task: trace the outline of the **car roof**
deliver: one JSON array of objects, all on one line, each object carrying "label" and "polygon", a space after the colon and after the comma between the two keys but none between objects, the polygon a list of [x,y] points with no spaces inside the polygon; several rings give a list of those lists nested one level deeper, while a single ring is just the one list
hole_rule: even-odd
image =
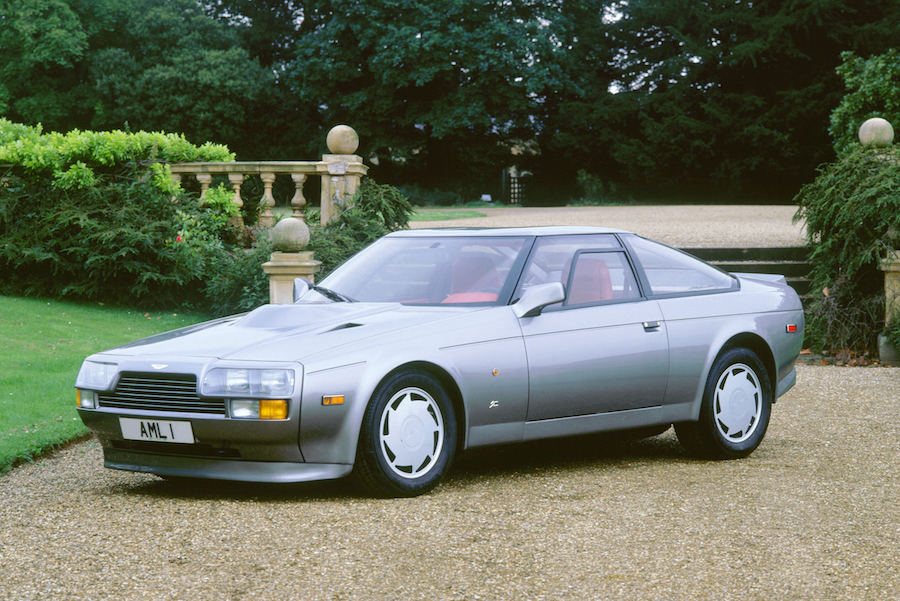
[{"label": "car roof", "polygon": [[404,230],[393,232],[387,236],[392,237],[418,237],[441,236],[461,237],[466,236],[490,237],[505,236],[535,236],[601,234],[630,234],[631,232],[614,228],[587,226],[538,226],[534,227],[482,228],[472,227],[457,227]]}]

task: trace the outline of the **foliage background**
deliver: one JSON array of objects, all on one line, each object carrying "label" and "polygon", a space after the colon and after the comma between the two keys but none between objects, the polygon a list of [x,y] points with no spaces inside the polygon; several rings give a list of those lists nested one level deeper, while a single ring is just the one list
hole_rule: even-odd
[{"label": "foliage background", "polygon": [[[154,308],[191,308],[219,316],[248,310],[268,301],[268,281],[260,265],[269,259],[272,249],[264,230],[236,231],[231,219],[238,213],[230,191],[223,186],[211,187],[202,201],[173,182],[167,163],[182,161],[231,161],[233,156],[226,147],[217,145],[194,146],[179,135],[157,133],[95,132],[43,133],[39,127],[28,127],[0,119],[0,163],[8,164],[0,173],[0,294],[80,299]],[[414,207],[398,189],[365,178],[349,209],[324,227],[319,224],[316,209],[309,209],[312,239],[310,246],[322,263],[321,277],[369,243],[388,232],[406,227]],[[248,248],[244,241],[253,234],[257,241]]]},{"label": "foliage background", "polygon": [[878,260],[890,249],[900,247],[900,149],[896,146],[881,149],[854,144],[835,162],[822,167],[817,178],[802,188],[796,198],[799,208],[796,219],[805,220],[810,253],[813,298],[807,309],[808,330],[813,348],[863,350],[876,348],[876,336],[884,327],[884,306],[883,275],[878,269]]},{"label": "foliage background", "polygon": [[[560,203],[577,195],[577,171],[584,170],[628,196],[667,195],[674,200],[789,201],[800,185],[813,179],[816,165],[834,158],[828,116],[844,95],[843,82],[855,95],[830,123],[839,148],[861,114],[893,110],[883,89],[896,85],[896,37],[900,6],[895,0],[848,3],[843,0],[758,0],[539,0],[430,0],[210,0],[0,0],[0,116],[53,131],[122,129],[180,131],[190,140],[210,140],[227,145],[243,160],[310,158],[325,151],[322,132],[341,121],[357,128],[375,180],[474,200],[485,192],[500,196],[500,169],[515,163],[533,173],[532,203]],[[875,88],[857,83],[860,76],[875,82]]]}]

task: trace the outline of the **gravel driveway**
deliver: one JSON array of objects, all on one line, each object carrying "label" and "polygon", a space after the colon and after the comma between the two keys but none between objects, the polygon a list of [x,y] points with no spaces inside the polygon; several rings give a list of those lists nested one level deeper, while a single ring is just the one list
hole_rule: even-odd
[{"label": "gravel driveway", "polygon": [[414,222],[410,225],[416,229],[430,227],[503,227],[549,225],[579,225],[612,227],[632,231],[677,247],[804,246],[803,225],[791,223],[797,207],[785,205],[664,205],[654,206],[535,208],[520,207],[506,208],[477,208],[487,217],[427,222]]},{"label": "gravel driveway", "polygon": [[281,486],[256,486],[219,483],[171,484],[150,476],[104,470],[97,442],[83,442],[0,478],[0,598],[14,600],[116,599],[264,600],[367,599],[761,599],[897,599],[900,586],[897,565],[900,531],[897,447],[900,392],[900,369],[799,366],[799,384],[775,406],[769,432],[761,447],[747,460],[710,462],[688,459],[670,432],[641,442],[619,443],[607,437],[591,437],[490,449],[467,455],[432,494],[415,499],[379,500],[361,497],[346,483]]}]

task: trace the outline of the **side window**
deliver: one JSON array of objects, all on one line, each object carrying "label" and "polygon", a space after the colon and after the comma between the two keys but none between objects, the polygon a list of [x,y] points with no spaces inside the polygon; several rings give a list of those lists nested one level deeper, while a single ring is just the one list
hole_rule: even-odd
[{"label": "side window", "polygon": [[577,252],[573,260],[573,265],[569,275],[565,305],[573,305],[613,301],[630,300],[640,298],[638,287],[631,268],[623,252]]},{"label": "side window", "polygon": [[628,242],[641,266],[650,286],[651,293],[655,295],[682,294],[731,290],[737,287],[736,281],[732,276],[691,256],[669,247],[637,236],[629,236]]},{"label": "side window", "polygon": [[624,252],[616,237],[610,233],[590,235],[567,235],[538,238],[523,274],[516,296],[520,296],[529,286],[560,281],[566,288],[567,294],[566,306],[640,298],[636,280]]}]

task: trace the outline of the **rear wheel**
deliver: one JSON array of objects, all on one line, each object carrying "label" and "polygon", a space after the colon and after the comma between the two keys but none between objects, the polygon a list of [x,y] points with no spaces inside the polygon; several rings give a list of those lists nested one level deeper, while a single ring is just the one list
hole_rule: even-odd
[{"label": "rear wheel", "polygon": [[427,373],[416,371],[402,371],[391,376],[376,390],[364,415],[358,448],[355,470],[358,478],[370,491],[383,496],[413,496],[425,493],[437,485],[452,461],[456,447],[457,431],[452,404],[441,383]]},{"label": "rear wheel", "polygon": [[675,423],[676,434],[683,446],[691,453],[702,457],[727,459],[744,457],[752,453],[761,442],[767,428],[771,411],[772,389],[767,371],[758,357],[749,349],[735,348],[727,351],[718,357],[712,368],[705,388],[698,422]]}]

